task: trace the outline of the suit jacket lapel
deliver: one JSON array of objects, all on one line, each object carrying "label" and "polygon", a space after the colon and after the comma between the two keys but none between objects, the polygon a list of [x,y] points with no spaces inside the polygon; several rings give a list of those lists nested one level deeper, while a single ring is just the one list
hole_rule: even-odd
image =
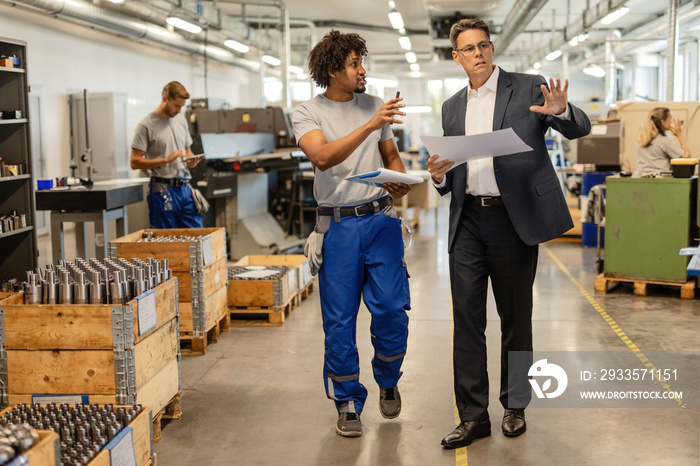
[{"label": "suit jacket lapel", "polygon": [[465,125],[466,109],[468,97],[468,87],[466,87],[459,93],[459,99],[457,103],[458,109],[457,113],[455,133],[457,135],[465,135]]},{"label": "suit jacket lapel", "polygon": [[507,107],[513,93],[511,79],[509,74],[501,68],[499,75],[495,105],[494,110],[493,131],[503,129],[503,123]]}]

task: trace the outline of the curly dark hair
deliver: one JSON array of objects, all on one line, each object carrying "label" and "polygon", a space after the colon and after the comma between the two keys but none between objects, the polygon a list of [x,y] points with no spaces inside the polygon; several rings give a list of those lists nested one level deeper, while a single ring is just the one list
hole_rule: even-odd
[{"label": "curly dark hair", "polygon": [[332,30],[318,43],[317,43],[309,54],[309,70],[312,78],[317,85],[322,88],[327,88],[330,83],[330,74],[341,71],[345,68],[345,61],[349,54],[354,50],[359,56],[363,57],[367,55],[367,49],[365,41],[362,37],[355,33],[343,34],[336,30]]}]

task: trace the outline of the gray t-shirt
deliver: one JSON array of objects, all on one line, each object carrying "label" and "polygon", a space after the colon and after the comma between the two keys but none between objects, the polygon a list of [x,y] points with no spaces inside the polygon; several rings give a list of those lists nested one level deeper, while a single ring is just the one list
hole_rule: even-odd
[{"label": "gray t-shirt", "polygon": [[652,141],[650,145],[645,147],[637,146],[636,154],[637,158],[637,165],[636,176],[640,176],[646,173],[658,173],[664,171],[671,171],[670,159],[680,157],[684,152],[684,148],[676,141],[666,136],[658,135]]},{"label": "gray t-shirt", "polygon": [[[154,113],[150,113],[137,125],[131,147],[135,149],[145,151],[145,157],[150,159],[167,157],[176,150],[185,151],[193,143],[185,117],[181,113],[170,119],[162,119]],[[149,171],[151,176],[167,178],[191,178],[189,170],[182,159],[178,157],[175,161]]]},{"label": "gray t-shirt", "polygon": [[[314,196],[320,206],[352,206],[364,204],[389,194],[384,188],[345,180],[349,177],[377,170],[384,165],[378,146],[379,142],[392,139],[393,135],[390,125],[386,124],[382,129],[372,132],[345,161],[324,171],[315,168]],[[354,94],[353,100],[346,102],[331,101],[323,95],[319,95],[308,101],[297,106],[293,115],[293,128],[299,142],[307,132],[318,129],[322,131],[327,141],[330,142],[346,136],[370,120],[381,106],[383,102],[378,97],[365,94]]]}]

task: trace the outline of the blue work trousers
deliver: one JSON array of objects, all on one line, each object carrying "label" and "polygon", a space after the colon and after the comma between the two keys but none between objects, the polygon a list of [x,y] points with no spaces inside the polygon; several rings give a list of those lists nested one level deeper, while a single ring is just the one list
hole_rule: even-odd
[{"label": "blue work trousers", "polygon": [[408,316],[406,311],[410,309],[410,297],[407,271],[403,257],[403,243],[400,220],[388,216],[381,210],[377,215],[371,214],[358,217],[350,216],[340,217],[341,222],[331,221],[329,230],[325,233],[323,247],[323,264],[319,272],[320,293],[325,341],[324,381],[328,398],[335,400],[336,407],[347,411],[361,413],[368,392],[359,379],[359,358],[356,343],[356,324],[361,297],[371,314],[371,340],[374,347],[374,355],[372,362],[374,377],[378,385],[383,388],[395,387],[402,374],[400,370],[407,347],[408,325]]},{"label": "blue work trousers", "polygon": [[165,210],[165,198],[162,192],[153,192],[152,185],[154,181],[149,181],[149,193],[147,197],[147,201],[149,210],[149,220],[152,228],[203,228],[202,218],[197,211],[192,196],[192,190],[189,184],[181,186],[168,186],[167,189],[171,198],[172,208],[169,210]]}]

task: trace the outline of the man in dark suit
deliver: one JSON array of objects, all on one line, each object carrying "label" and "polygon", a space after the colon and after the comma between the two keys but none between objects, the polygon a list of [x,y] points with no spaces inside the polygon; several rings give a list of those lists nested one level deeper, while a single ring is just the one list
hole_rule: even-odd
[{"label": "man in dark suit", "polygon": [[505,410],[501,431],[508,437],[520,436],[526,429],[524,410],[531,396],[527,373],[532,361],[531,353],[512,367],[509,377],[508,353],[532,351],[532,292],[538,256],[538,244],[558,237],[573,226],[564,196],[546,148],[544,135],[549,126],[571,139],[588,135],[591,123],[582,111],[568,102],[568,80],[562,89],[560,80],[550,79],[550,92],[541,76],[509,73],[492,64],[494,49],[487,24],[480,19],[465,19],[453,25],[450,36],[455,63],[462,66],[469,78],[469,85],[442,104],[442,123],[445,136],[480,134],[510,127],[532,150],[526,152],[468,162],[465,166],[454,167],[454,163],[434,155],[428,160],[428,169],[439,192],[443,195],[451,192],[448,247],[454,324],[454,391],[461,424],[441,441],[445,448],[463,447],[492,433],[488,412],[488,384],[485,330],[488,282],[489,276],[502,326],[500,400]]}]

